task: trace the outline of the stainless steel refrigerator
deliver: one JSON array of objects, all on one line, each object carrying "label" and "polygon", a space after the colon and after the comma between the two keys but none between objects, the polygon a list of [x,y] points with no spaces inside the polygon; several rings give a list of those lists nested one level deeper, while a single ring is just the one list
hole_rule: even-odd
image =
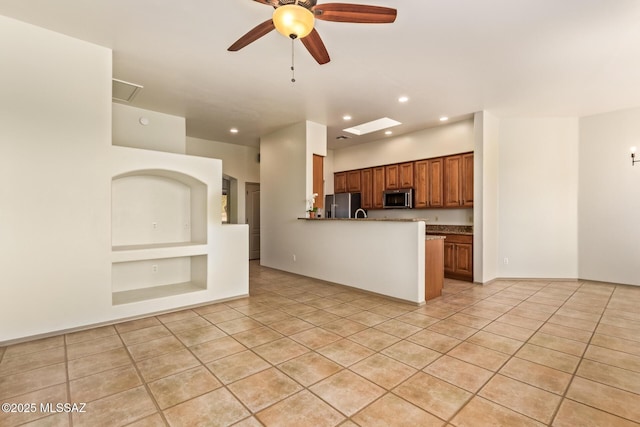
[{"label": "stainless steel refrigerator", "polygon": [[337,194],[325,195],[325,216],[328,218],[354,218],[356,210],[360,209],[361,205],[361,193],[339,193]]}]

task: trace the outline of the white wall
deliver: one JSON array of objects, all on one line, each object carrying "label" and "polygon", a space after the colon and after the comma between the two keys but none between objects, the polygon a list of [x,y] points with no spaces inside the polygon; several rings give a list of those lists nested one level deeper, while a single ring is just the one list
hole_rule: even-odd
[{"label": "white wall", "polygon": [[0,62],[3,68],[0,83],[0,175],[0,267],[2,286],[0,302],[0,341],[76,326],[78,318],[91,317],[96,305],[84,303],[98,297],[110,302],[110,192],[109,163],[104,161],[111,147],[111,50],[0,16]]},{"label": "white wall", "polygon": [[260,183],[260,164],[257,159],[259,151],[257,148],[213,141],[190,137],[186,137],[186,153],[191,155],[222,159],[223,174],[235,179],[237,183],[237,191],[233,192],[232,199],[233,207],[236,213],[237,222],[242,224],[246,223],[246,196],[245,189],[246,183]]},{"label": "white wall", "polygon": [[208,260],[206,274],[199,259],[189,267],[199,278],[208,275],[207,289],[186,294],[113,306],[112,263],[117,257],[139,259],[139,250],[112,251],[111,232],[111,202],[112,178],[136,170],[175,170],[203,182],[214,182],[218,186],[208,185],[204,204],[211,206],[220,205],[222,165],[220,161],[164,152],[112,146],[111,50],[0,16],[0,62],[3,68],[0,83],[0,271],[0,344],[43,334],[49,334],[214,300],[239,296],[248,293],[248,235],[246,226],[221,227],[219,210],[207,212],[207,247],[197,244],[184,248],[165,247],[148,249],[150,255],[156,250],[162,259],[181,255],[180,251],[191,251],[201,260],[204,252]]},{"label": "white wall", "polygon": [[[185,154],[185,146],[186,122],[184,118],[134,107],[114,102],[112,106],[113,114],[113,145]],[[140,118],[148,119],[148,124],[144,125],[140,123]]]},{"label": "white wall", "polygon": [[[142,174],[144,186],[134,185],[125,189],[125,196],[137,190],[149,191],[149,181],[153,178],[165,176],[172,179],[178,179],[190,186],[189,198],[190,206],[183,206],[189,212],[191,236],[182,235],[183,240],[177,244],[172,236],[183,223],[175,222],[188,220],[178,213],[171,215],[157,217],[158,230],[153,233],[163,237],[150,237],[140,233],[130,232],[137,240],[125,242],[139,246],[132,248],[113,248],[110,258],[113,263],[113,277],[108,290],[116,292],[134,288],[180,283],[175,281],[177,276],[188,277],[203,290],[179,294],[168,298],[147,299],[136,303],[114,305],[102,310],[95,308],[94,320],[100,316],[106,320],[119,319],[244,295],[248,295],[248,227],[244,225],[223,226],[221,222],[221,200],[222,162],[218,159],[123,147],[112,147],[108,161],[110,165],[110,177],[118,178],[113,182],[122,181],[117,185],[126,187],[137,182],[129,178]],[[127,206],[117,206],[112,210],[126,216],[123,220],[114,219],[112,231],[128,232],[139,216],[148,223],[153,213],[148,207],[131,204],[127,212]],[[140,197],[140,201],[148,201],[157,210],[165,210],[164,203],[177,203],[176,198],[172,199],[165,197]],[[207,260],[200,263],[203,269],[193,263],[193,257]],[[168,234],[161,231],[162,226],[174,229],[174,233]],[[158,265],[159,271],[153,275],[152,264]],[[127,201],[115,196],[112,202]],[[180,197],[186,197],[186,193],[181,193]]]},{"label": "white wall", "polygon": [[499,159],[499,120],[489,112],[484,111],[476,114],[474,122],[476,129],[476,138],[474,156],[474,277],[475,282],[485,283],[498,277],[498,239],[499,227],[498,210],[499,202],[498,197],[499,175],[498,163]]},{"label": "white wall", "polygon": [[260,141],[261,162],[260,173],[261,195],[260,201],[261,209],[261,265],[294,272],[295,265],[292,258],[299,246],[312,243],[305,242],[301,235],[291,232],[301,225],[296,218],[305,216],[307,195],[307,180],[306,161],[307,157],[306,136],[306,123],[298,123],[262,137]]},{"label": "white wall", "polygon": [[630,146],[640,147],[640,108],[580,118],[579,193],[579,277],[586,279],[627,284],[640,285],[640,220],[640,164],[631,165]]},{"label": "white wall", "polygon": [[[305,121],[280,130],[261,138],[261,261],[262,265],[418,302],[424,300],[424,222],[364,222],[334,221],[308,221],[296,219],[305,217],[306,203],[311,194],[310,155],[322,151],[321,142],[326,140],[326,128],[315,123]],[[390,253],[389,246],[398,248]]]},{"label": "white wall", "polygon": [[334,151],[334,172],[370,167],[442,156],[459,153],[473,151],[474,147],[474,132],[473,119],[446,124],[396,137],[387,138],[374,142],[350,147]]},{"label": "white wall", "polygon": [[332,220],[308,221],[298,220],[287,228],[291,238],[290,247],[297,258],[286,270],[307,276],[417,303],[424,303],[425,263],[425,222],[365,221]]},{"label": "white wall", "polygon": [[[504,118],[499,120],[498,187],[498,254],[500,261],[498,271],[498,277],[557,278],[578,278],[578,272],[578,199],[578,118]],[[509,263],[504,265],[503,258],[508,258]]]}]

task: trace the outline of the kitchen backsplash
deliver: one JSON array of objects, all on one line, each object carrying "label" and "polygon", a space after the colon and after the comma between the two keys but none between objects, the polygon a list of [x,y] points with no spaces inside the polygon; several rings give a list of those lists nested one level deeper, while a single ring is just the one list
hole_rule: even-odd
[{"label": "kitchen backsplash", "polygon": [[454,225],[469,226],[473,224],[473,208],[465,208],[463,209],[390,209],[368,210],[368,216],[371,218],[386,218],[397,219],[420,218],[428,218],[427,224],[436,225]]},{"label": "kitchen backsplash", "polygon": [[430,225],[428,222],[426,225],[426,232],[429,233],[457,234],[473,234],[473,226],[448,225]]}]

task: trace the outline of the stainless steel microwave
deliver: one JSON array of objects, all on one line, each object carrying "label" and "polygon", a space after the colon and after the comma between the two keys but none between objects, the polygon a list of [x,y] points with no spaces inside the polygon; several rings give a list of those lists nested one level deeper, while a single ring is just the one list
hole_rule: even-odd
[{"label": "stainless steel microwave", "polygon": [[408,189],[389,190],[383,191],[383,208],[393,209],[412,208],[413,206],[413,189],[407,188]]}]

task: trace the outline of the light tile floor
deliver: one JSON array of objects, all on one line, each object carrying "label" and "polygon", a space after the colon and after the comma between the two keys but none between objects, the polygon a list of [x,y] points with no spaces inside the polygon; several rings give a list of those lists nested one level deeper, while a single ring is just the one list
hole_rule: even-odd
[{"label": "light tile floor", "polygon": [[[499,281],[482,287],[447,279],[443,296],[419,307],[251,264],[251,297],[0,348],[0,401],[36,411],[19,413],[0,412],[0,426],[229,426],[508,426],[640,426],[640,288],[587,282]],[[86,403],[83,413],[55,413],[55,402]]]}]

